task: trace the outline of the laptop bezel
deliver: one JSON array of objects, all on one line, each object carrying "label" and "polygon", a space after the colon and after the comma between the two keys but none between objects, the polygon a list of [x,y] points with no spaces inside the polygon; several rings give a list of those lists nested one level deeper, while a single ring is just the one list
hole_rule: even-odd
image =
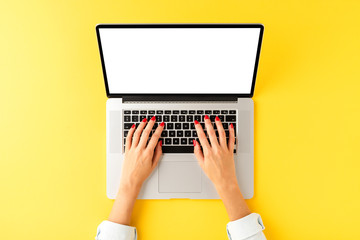
[{"label": "laptop bezel", "polygon": [[[264,27],[262,24],[249,24],[227,23],[225,24],[100,24],[96,25],[96,30],[97,38],[101,61],[104,80],[105,84],[106,92],[108,98],[125,98],[135,100],[161,100],[165,101],[174,100],[183,100],[185,99],[189,101],[200,100],[206,100],[211,99],[219,101],[220,100],[226,100],[240,98],[249,98],[253,97],[254,93],[259,60],[262,42]],[[110,93],[107,78],[106,71],[102,49],[100,35],[100,28],[260,28],[259,40],[257,50],[253,76],[250,94],[229,94],[209,93],[205,94],[201,93],[194,93],[190,94],[184,93],[169,94],[159,93],[144,94],[134,93],[128,94],[130,93],[123,94],[119,93],[113,94]]]}]

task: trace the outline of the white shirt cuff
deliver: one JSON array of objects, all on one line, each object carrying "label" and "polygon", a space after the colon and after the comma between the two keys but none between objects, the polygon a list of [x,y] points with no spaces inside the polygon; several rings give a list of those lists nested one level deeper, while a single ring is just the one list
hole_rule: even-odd
[{"label": "white shirt cuff", "polygon": [[[263,224],[262,220],[259,214],[255,213],[252,213],[240,219],[233,221],[229,222],[227,225],[227,230],[228,236],[230,240],[239,240],[246,239],[257,234],[258,234],[264,230],[265,228]],[[260,239],[264,239],[266,238],[262,238]],[[262,232],[261,235],[263,235]]]},{"label": "white shirt cuff", "polygon": [[134,227],[124,225],[108,221],[104,221],[98,226],[97,233],[97,234],[95,238],[97,240],[136,240],[137,238],[136,228]]}]

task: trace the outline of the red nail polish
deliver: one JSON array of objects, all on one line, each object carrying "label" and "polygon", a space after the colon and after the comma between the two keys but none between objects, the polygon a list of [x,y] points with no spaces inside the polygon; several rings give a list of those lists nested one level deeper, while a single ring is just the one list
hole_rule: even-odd
[{"label": "red nail polish", "polygon": [[196,146],[196,142],[197,141],[193,140],[193,145]]},{"label": "red nail polish", "polygon": [[160,140],[160,147],[162,147],[162,140]]},{"label": "red nail polish", "polygon": [[135,128],[135,124],[133,124],[131,128]]},{"label": "red nail polish", "polygon": [[233,128],[233,124],[231,122],[230,127]]},{"label": "red nail polish", "polygon": [[154,116],[150,119],[153,121],[155,121],[156,117]]},{"label": "red nail polish", "polygon": [[199,124],[200,123],[196,120],[194,121],[195,125]]},{"label": "red nail polish", "polygon": [[217,115],[215,119],[216,121],[220,121],[220,119]]},{"label": "red nail polish", "polygon": [[164,122],[161,122],[160,125],[162,128],[164,126]]},{"label": "red nail polish", "polygon": [[209,119],[208,115],[205,115],[204,119],[207,120],[205,119]]},{"label": "red nail polish", "polygon": [[145,117],[142,121],[142,122],[146,122],[147,120]]}]

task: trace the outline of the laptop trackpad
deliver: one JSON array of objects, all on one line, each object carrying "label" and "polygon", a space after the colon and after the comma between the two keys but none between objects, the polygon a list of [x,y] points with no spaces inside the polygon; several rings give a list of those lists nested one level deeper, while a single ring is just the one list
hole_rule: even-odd
[{"label": "laptop trackpad", "polygon": [[186,162],[180,161],[182,162],[170,161],[164,161],[159,163],[159,192],[162,193],[187,192],[201,192],[201,169],[197,162]]}]

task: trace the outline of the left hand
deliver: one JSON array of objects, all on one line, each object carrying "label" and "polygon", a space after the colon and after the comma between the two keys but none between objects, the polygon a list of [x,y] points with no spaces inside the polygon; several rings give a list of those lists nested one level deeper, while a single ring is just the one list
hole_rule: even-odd
[{"label": "left hand", "polygon": [[141,122],[137,128],[133,124],[133,126],[129,131],[126,139],[125,150],[125,155],[123,164],[120,184],[120,188],[124,188],[136,190],[140,190],[143,183],[151,173],[157,165],[160,158],[162,154],[162,143],[159,139],[164,128],[164,122],[160,123],[156,130],[148,142],[149,135],[155,123],[155,115],[148,123],[146,118]]}]

